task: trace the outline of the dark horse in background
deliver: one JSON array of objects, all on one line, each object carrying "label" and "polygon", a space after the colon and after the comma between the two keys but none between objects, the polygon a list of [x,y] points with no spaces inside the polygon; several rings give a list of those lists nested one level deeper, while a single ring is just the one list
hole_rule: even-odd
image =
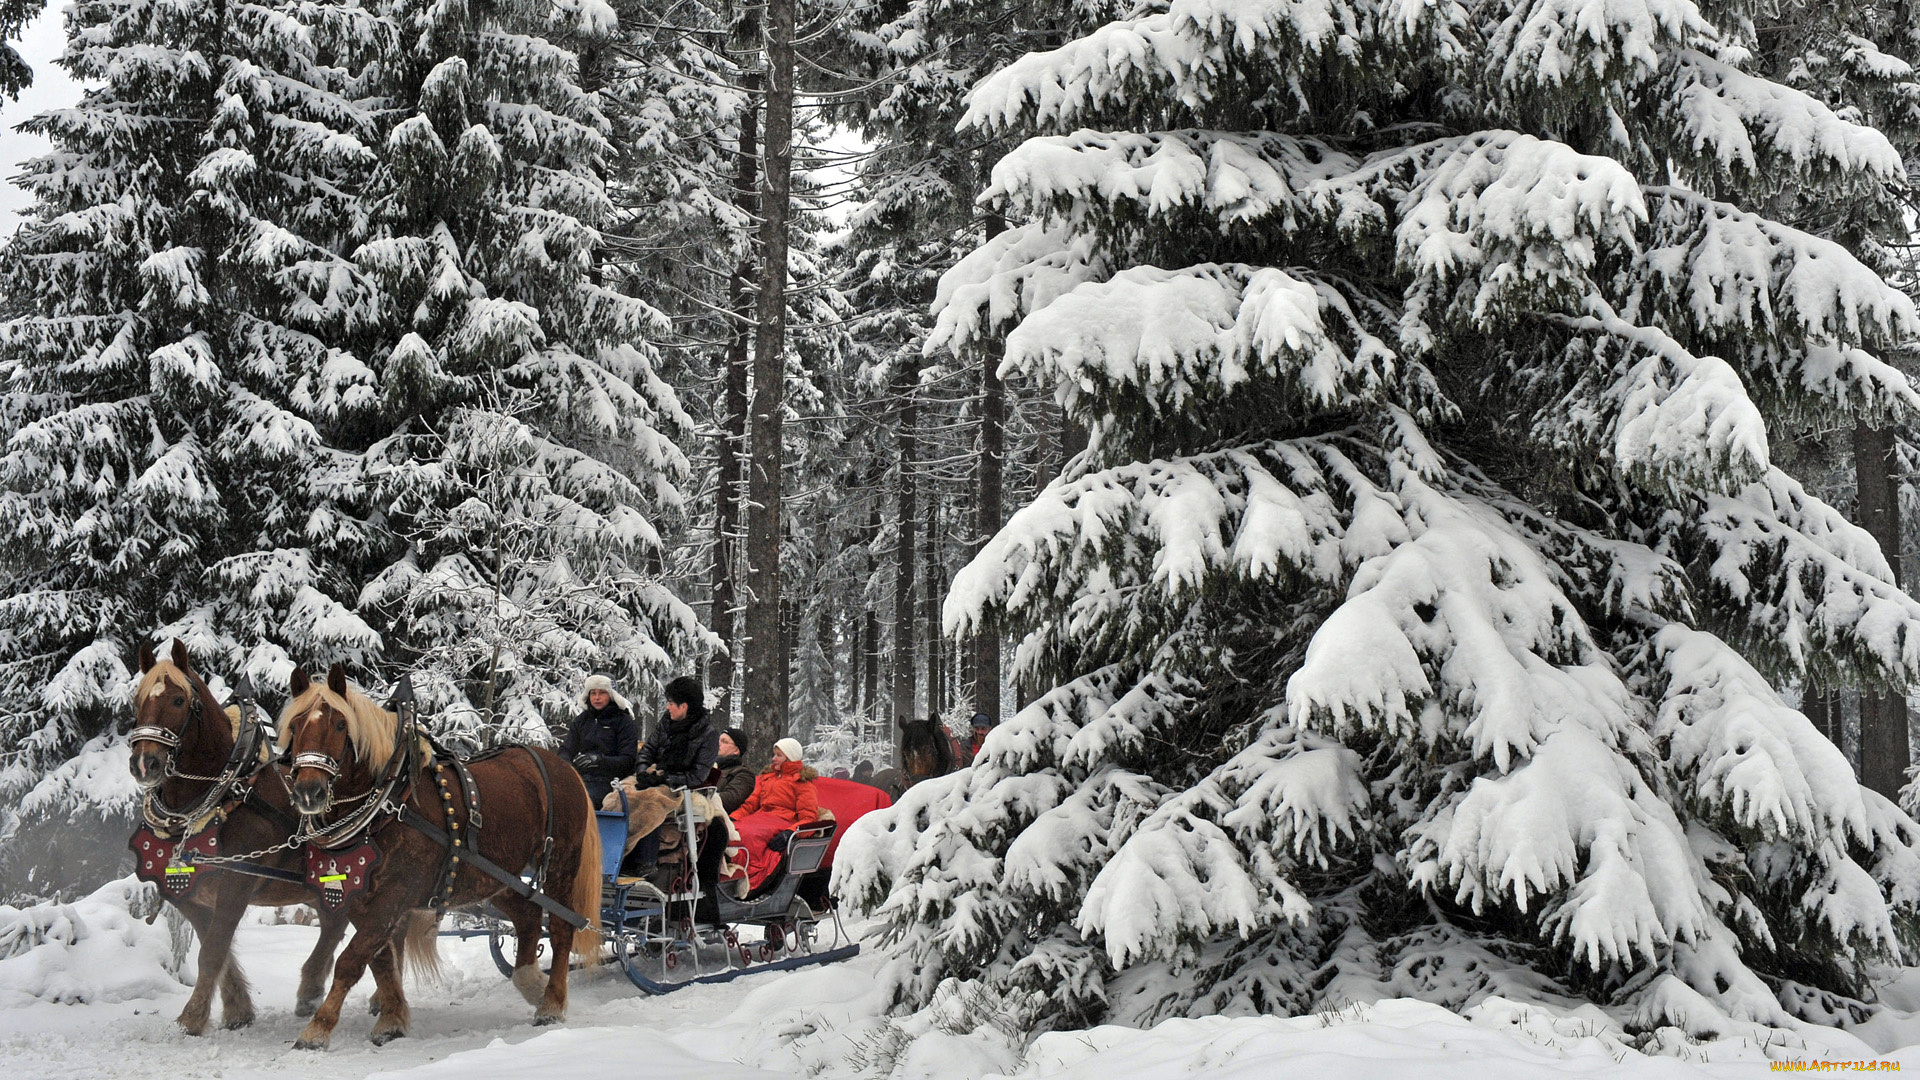
[{"label": "dark horse in background", "polygon": [[899,723],[900,733],[899,745],[901,766],[878,771],[873,778],[873,785],[882,789],[897,801],[907,788],[923,780],[948,774],[968,764],[966,757],[938,719],[928,720],[903,720]]},{"label": "dark horse in background", "polygon": [[[206,799],[215,776],[223,771],[234,751],[242,718],[225,712],[201,677],[192,669],[184,644],[173,641],[170,660],[156,661],[152,648],[143,642],[138,653],[142,678],[134,694],[135,733],[158,736],[132,740],[129,769],[155,810],[185,811]],[[214,990],[220,991],[226,1028],[246,1027],[255,1017],[249,985],[231,950],[235,930],[247,906],[276,906],[311,903],[317,894],[302,884],[251,876],[216,865],[196,866],[183,896],[161,886],[160,895],[184,914],[200,942],[196,985],[177,1021],[191,1035],[202,1035],[208,1027]],[[283,846],[297,825],[284,776],[271,767],[260,767],[245,784],[245,798],[227,797],[215,805],[219,815],[191,835],[217,834],[221,855],[240,855]],[[320,938],[301,969],[296,1014],[312,1015],[320,998],[327,966],[348,925],[345,916],[320,910]],[[261,866],[297,874],[304,868],[298,851],[275,850],[251,860]]]}]

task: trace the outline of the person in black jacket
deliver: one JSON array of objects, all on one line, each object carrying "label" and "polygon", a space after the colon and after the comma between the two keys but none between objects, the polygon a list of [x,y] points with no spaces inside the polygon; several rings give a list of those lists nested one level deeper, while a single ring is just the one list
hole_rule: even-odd
[{"label": "person in black jacket", "polygon": [[642,789],[654,786],[697,787],[705,784],[718,756],[719,736],[711,726],[700,681],[693,676],[681,676],[665,685],[666,710],[654,736],[639,753],[635,762],[637,785]]},{"label": "person in black jacket", "polygon": [[640,728],[631,713],[630,703],[618,693],[608,675],[595,674],[589,677],[583,685],[580,714],[574,720],[562,749],[562,756],[570,760],[585,782],[594,806],[598,807],[615,782],[635,770]]},{"label": "person in black jacket", "polygon": [[730,814],[750,797],[755,785],[755,774],[742,760],[748,744],[747,736],[741,729],[731,728],[720,734],[718,746],[719,755],[710,782],[716,788],[726,811]]},{"label": "person in black jacket", "polygon": [[[664,687],[666,711],[654,734],[636,756],[636,786],[642,790],[652,787],[688,788],[705,785],[718,757],[719,736],[710,724],[700,681],[692,676],[678,676]],[[639,840],[628,855],[628,864],[643,873],[649,872],[658,861],[661,839],[659,828]]]}]

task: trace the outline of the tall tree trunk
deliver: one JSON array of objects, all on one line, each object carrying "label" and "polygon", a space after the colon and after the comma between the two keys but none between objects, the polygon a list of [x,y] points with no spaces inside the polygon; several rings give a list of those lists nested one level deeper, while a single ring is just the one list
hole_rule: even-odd
[{"label": "tall tree trunk", "polygon": [[910,349],[904,359],[902,375],[895,387],[903,399],[897,431],[898,461],[898,525],[896,541],[892,671],[892,718],[895,725],[916,718],[916,665],[917,661],[915,608],[918,500],[914,474],[917,443],[918,401],[917,397],[918,367],[916,355]]},{"label": "tall tree trunk", "polygon": [[[1894,432],[1860,423],[1854,429],[1858,522],[1874,537],[1892,568],[1896,583],[1901,579],[1901,542]],[[1889,693],[1862,692],[1860,748],[1862,781],[1866,786],[1896,801],[1911,762],[1908,713],[1904,691],[1897,689]]]},{"label": "tall tree trunk", "polygon": [[[754,308],[752,283],[754,264],[749,253],[743,253],[729,280],[730,325],[722,402],[722,428],[719,435],[710,624],[725,644],[725,652],[714,655],[708,679],[709,688],[719,692],[712,719],[717,728],[729,727],[740,645],[737,629],[738,592],[736,554],[739,537],[739,507],[746,455],[747,396]],[[737,152],[734,201],[746,214],[758,216],[758,101],[762,80],[758,71],[745,76],[746,97]]]},{"label": "tall tree trunk", "polygon": [[788,230],[794,110],[794,0],[768,0],[765,10],[766,86],[761,198],[762,242],[751,404],[746,551],[748,589],[745,640],[744,718],[756,761],[766,761],[773,742],[786,734],[786,703],[782,694],[786,655],[781,632],[781,526]]},{"label": "tall tree trunk", "polygon": [[816,613],[816,643],[822,659],[824,684],[821,689],[820,704],[828,715],[813,717],[813,723],[832,719],[840,713],[837,661],[838,610],[831,598],[823,597]]},{"label": "tall tree trunk", "polygon": [[926,605],[925,612],[925,637],[928,653],[926,696],[928,717],[935,720],[944,713],[946,706],[944,695],[945,652],[940,622],[940,560],[938,539],[943,516],[935,491],[929,491],[928,527],[924,535],[921,562],[925,570]]},{"label": "tall tree trunk", "polygon": [[[869,595],[862,612],[864,652],[859,659],[862,669],[861,679],[863,686],[862,697],[869,722],[885,720],[879,703],[881,639],[879,616],[873,600]],[[879,496],[875,494],[870,508],[868,525],[865,534],[867,557],[865,561],[870,580],[878,580],[879,567],[872,545],[877,542],[881,526]]]},{"label": "tall tree trunk", "polygon": [[[981,363],[981,408],[980,451],[976,461],[974,540],[970,554],[977,555],[1002,525],[1006,408],[1005,388],[997,374],[999,350],[988,350]],[[1001,644],[998,625],[990,623],[977,631],[973,644],[973,697],[975,710],[997,721],[1001,715]]]},{"label": "tall tree trunk", "polygon": [[801,718],[794,707],[792,692],[792,672],[799,658],[799,610],[792,598],[783,596],[781,610],[781,636],[783,659],[780,694],[788,718],[787,733],[805,742],[810,740],[812,727],[811,717]]}]

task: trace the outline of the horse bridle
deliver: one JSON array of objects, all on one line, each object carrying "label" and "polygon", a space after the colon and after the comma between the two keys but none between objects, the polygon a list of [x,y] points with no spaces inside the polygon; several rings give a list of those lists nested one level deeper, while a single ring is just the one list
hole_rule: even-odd
[{"label": "horse bridle", "polygon": [[[129,744],[145,741],[157,742],[167,750],[160,777],[149,786],[142,801],[142,815],[148,824],[158,830],[165,831],[191,824],[209,816],[235,786],[251,778],[258,768],[256,728],[246,724],[246,710],[244,706],[242,728],[221,771],[215,777],[181,773],[177,767],[178,752],[186,735],[205,721],[204,698],[197,688],[189,686],[187,716],[179,731],[155,725],[139,725],[128,733]],[[175,778],[210,783],[207,793],[194,805],[187,810],[175,810],[165,804],[159,790],[166,780]]]},{"label": "horse bridle", "polygon": [[[409,737],[407,715],[396,715],[397,732],[394,752],[379,774],[374,776],[367,790],[356,795],[340,798],[333,796],[332,785],[342,772],[340,762],[330,754],[317,751],[305,751],[292,756],[289,778],[303,768],[312,768],[325,774],[325,803],[313,814],[302,813],[303,838],[322,847],[333,847],[360,834],[384,811],[397,807],[406,795],[403,790],[399,801],[394,797],[404,778],[410,783],[411,770],[408,764],[413,756],[412,742]],[[337,807],[364,801],[363,807],[330,826],[307,825],[309,821]],[[376,792],[381,792],[380,798],[372,798]]]}]

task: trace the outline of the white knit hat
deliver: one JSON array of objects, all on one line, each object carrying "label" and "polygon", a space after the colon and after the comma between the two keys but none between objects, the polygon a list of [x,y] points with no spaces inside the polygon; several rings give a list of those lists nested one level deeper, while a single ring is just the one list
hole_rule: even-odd
[{"label": "white knit hat", "polygon": [[789,761],[798,762],[802,760],[803,751],[800,743],[795,739],[788,737],[775,741],[774,748],[786,756]]}]

